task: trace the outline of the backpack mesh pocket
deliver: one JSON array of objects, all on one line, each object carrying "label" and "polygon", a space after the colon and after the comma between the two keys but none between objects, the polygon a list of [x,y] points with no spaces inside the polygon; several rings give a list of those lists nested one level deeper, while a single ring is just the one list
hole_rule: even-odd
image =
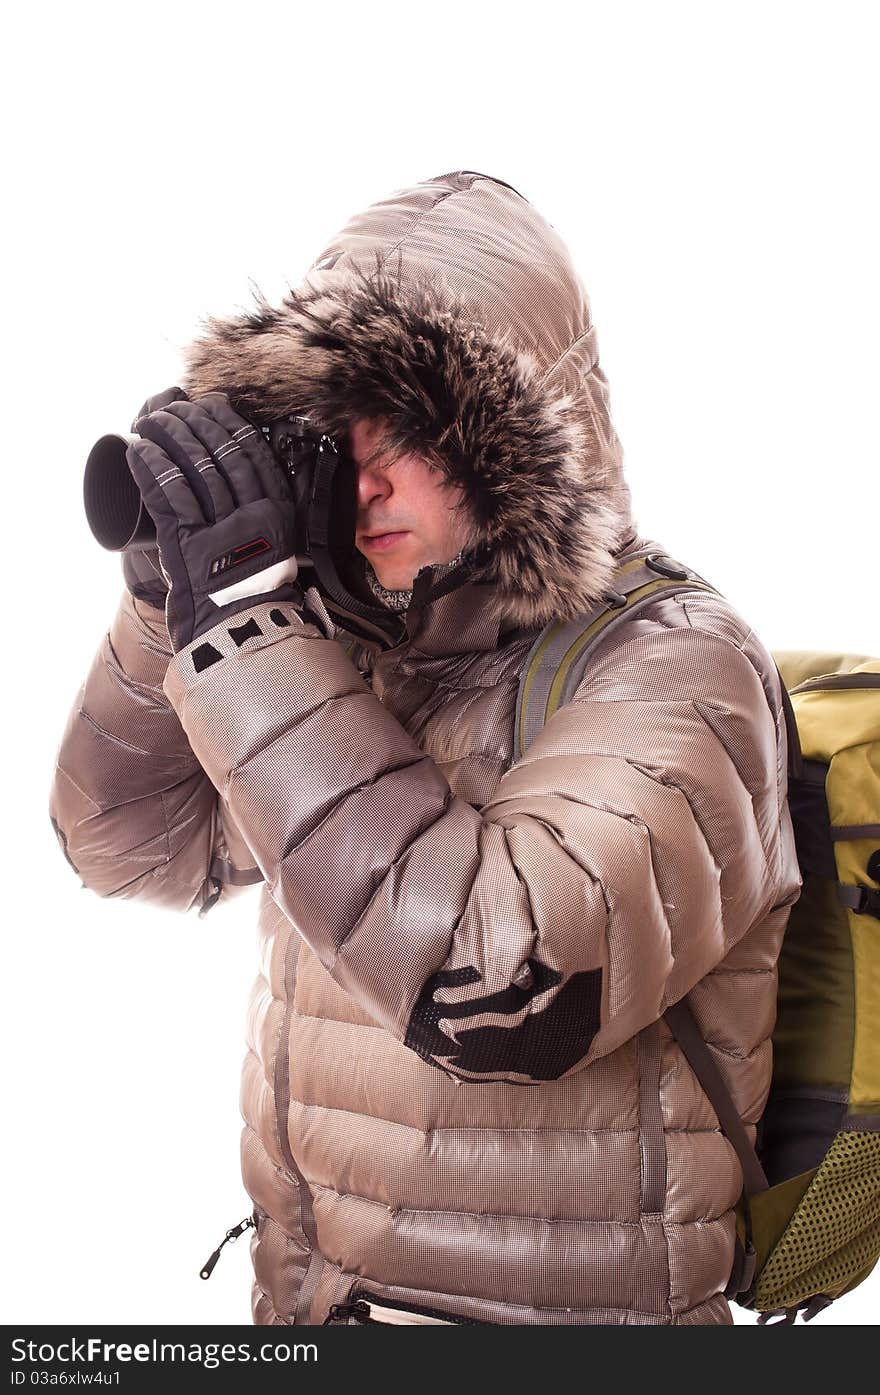
[{"label": "backpack mesh pocket", "polygon": [[866,1276],[880,1256],[880,1132],[845,1130],[838,1133],[757,1280],[753,1306],[761,1311],[791,1307],[816,1294],[839,1296],[855,1278]]}]

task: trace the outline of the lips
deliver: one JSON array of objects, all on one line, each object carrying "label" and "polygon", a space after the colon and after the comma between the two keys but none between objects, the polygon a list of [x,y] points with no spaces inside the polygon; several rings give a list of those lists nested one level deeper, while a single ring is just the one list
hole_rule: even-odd
[{"label": "lips", "polygon": [[372,547],[385,548],[393,545],[402,538],[407,535],[408,530],[393,531],[369,535],[366,534],[362,535],[362,542]]}]

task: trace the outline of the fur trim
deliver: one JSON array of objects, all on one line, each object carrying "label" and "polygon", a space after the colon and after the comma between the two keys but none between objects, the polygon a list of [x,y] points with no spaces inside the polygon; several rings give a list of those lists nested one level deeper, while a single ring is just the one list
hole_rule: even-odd
[{"label": "fur trim", "polygon": [[206,318],[204,335],[185,350],[185,388],[190,396],[222,390],[236,409],[260,425],[293,412],[308,413],[327,433],[343,438],[355,418],[384,418],[391,450],[418,451],[463,488],[480,545],[473,552],[472,580],[489,584],[486,601],[494,616],[529,628],[584,613],[609,586],[615,565],[613,553],[633,527],[626,505],[629,491],[616,480],[608,484],[608,462],[576,395],[547,389],[547,370],[509,340],[490,339],[478,320],[479,307],[441,296],[436,284],[412,273],[392,275],[378,258],[372,274],[352,268],[319,274],[273,306],[255,289],[256,308],[233,318]]}]

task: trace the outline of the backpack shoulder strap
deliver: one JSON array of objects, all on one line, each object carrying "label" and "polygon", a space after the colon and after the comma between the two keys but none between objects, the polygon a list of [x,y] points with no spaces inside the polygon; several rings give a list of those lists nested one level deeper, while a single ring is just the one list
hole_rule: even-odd
[{"label": "backpack shoulder strap", "polygon": [[767,1189],[768,1181],[762,1166],[750,1141],[737,1109],[704,1040],[686,997],[667,1008],[663,1016],[715,1110],[722,1130],[736,1151],[743,1170],[744,1187],[747,1197]]},{"label": "backpack shoulder strap", "polygon": [[537,636],[520,672],[515,722],[513,758],[517,762],[552,714],[568,701],[583,677],[591,654],[599,642],[611,631],[652,602],[658,592],[673,594],[684,591],[705,590],[720,594],[709,582],[667,555],[654,543],[649,543],[628,558],[614,574],[613,585],[591,612],[569,621],[552,623]]}]

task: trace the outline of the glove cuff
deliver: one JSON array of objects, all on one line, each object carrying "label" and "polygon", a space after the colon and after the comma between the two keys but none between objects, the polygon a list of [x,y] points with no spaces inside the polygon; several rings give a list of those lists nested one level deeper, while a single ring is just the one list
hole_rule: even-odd
[{"label": "glove cuff", "polygon": [[294,635],[301,638],[327,638],[319,627],[304,620],[295,604],[287,600],[254,605],[222,620],[178,651],[169,666],[166,680],[179,692],[195,685],[204,670],[227,659],[269,646]]},{"label": "glove cuff", "polygon": [[275,591],[285,583],[296,581],[298,574],[298,564],[295,556],[291,556],[249,576],[242,580],[208,593],[209,597],[216,605],[221,607],[243,598],[251,597]]},{"label": "glove cuff", "polygon": [[122,569],[126,587],[135,598],[164,612],[168,588],[160,566],[158,549],[154,548],[141,551],[133,550],[122,552]]}]

